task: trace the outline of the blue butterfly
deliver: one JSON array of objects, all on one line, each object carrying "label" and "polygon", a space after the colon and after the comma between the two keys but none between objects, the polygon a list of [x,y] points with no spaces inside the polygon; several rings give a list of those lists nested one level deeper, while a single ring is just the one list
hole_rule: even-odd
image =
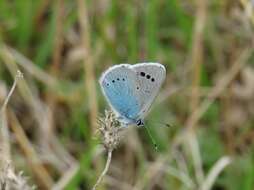
[{"label": "blue butterfly", "polygon": [[165,79],[166,75],[166,71],[165,67],[161,64],[157,63],[139,63],[134,65],[126,64],[121,64],[113,66],[106,70],[102,75],[99,81],[104,95],[106,98],[109,104],[121,123],[125,126],[131,125],[144,126],[144,119],[148,112],[152,103],[157,95],[162,84]]}]

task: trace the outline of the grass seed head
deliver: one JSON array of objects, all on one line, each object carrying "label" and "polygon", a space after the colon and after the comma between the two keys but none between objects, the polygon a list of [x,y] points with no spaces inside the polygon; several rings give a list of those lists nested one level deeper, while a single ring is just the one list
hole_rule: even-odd
[{"label": "grass seed head", "polygon": [[106,110],[105,112],[105,116],[104,117],[100,117],[98,121],[99,125],[98,130],[99,130],[102,137],[103,144],[106,149],[111,151],[115,149],[118,145],[120,140],[121,135],[120,134],[122,128],[121,127],[120,123],[117,119],[114,113],[111,111]]}]

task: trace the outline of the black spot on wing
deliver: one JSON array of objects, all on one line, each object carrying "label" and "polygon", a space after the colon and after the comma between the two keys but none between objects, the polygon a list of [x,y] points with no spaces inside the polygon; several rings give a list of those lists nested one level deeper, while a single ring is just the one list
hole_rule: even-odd
[{"label": "black spot on wing", "polygon": [[154,79],[151,75],[144,73],[146,72],[141,71],[139,74],[141,75],[139,76],[145,77],[146,77],[146,78],[151,80],[151,82],[154,82],[155,81],[155,77]]},{"label": "black spot on wing", "polygon": [[145,72],[140,72],[140,75],[143,77],[146,75]]}]

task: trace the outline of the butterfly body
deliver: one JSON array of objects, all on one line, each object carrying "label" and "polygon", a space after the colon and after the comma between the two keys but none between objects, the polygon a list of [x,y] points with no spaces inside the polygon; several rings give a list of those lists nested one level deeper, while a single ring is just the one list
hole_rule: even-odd
[{"label": "butterfly body", "polygon": [[157,95],[161,85],[164,80],[166,75],[166,71],[164,66],[158,63],[140,63],[135,65],[125,64],[121,64],[111,67],[103,73],[99,81],[104,95],[108,102],[111,107],[116,114],[120,122],[125,126],[131,125],[144,126],[144,118],[148,112],[152,103]]}]

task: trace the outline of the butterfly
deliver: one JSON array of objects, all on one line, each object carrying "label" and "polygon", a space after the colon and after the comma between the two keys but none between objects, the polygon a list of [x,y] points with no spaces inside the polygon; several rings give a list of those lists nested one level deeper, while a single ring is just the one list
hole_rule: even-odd
[{"label": "butterfly", "polygon": [[113,66],[106,70],[102,75],[99,80],[100,85],[103,93],[107,101],[121,123],[125,126],[133,125],[140,126],[144,126],[144,119],[148,112],[154,100],[158,93],[161,86],[165,79],[166,75],[166,71],[165,67],[161,64],[148,62],[149,63],[140,63],[132,65],[128,64],[121,64]]}]

